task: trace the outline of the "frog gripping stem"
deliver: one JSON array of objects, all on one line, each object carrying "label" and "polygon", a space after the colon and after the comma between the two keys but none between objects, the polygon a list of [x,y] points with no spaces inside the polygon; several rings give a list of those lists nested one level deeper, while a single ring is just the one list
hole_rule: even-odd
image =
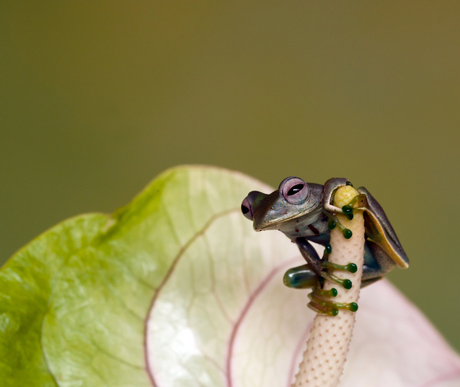
[{"label": "frog gripping stem", "polygon": [[[334,304],[341,305],[354,305],[350,308],[346,307],[338,309],[338,313],[318,313],[315,317],[313,325],[302,360],[293,387],[336,387],[342,374],[352,334],[355,318],[355,313],[359,296],[363,266],[364,246],[365,242],[364,221],[362,211],[353,209],[352,214],[340,214],[336,215],[340,223],[352,232],[352,238],[346,239],[340,229],[336,226],[331,232],[331,252],[329,256],[329,268],[335,278],[351,281],[352,285],[350,289],[346,289],[329,278],[325,279],[322,290],[314,295],[314,299],[319,301],[316,305],[327,307]],[[340,208],[349,203],[359,193],[351,186],[338,188],[333,204]],[[338,267],[348,265],[353,262],[356,266],[356,270],[334,270],[334,265]],[[334,289],[338,290],[337,295],[331,299],[327,291]]]}]

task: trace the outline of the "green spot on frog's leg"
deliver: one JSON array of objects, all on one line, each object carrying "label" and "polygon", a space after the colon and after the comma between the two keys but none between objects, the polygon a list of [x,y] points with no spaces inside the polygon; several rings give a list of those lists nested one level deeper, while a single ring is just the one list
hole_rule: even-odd
[{"label": "green spot on frog's leg", "polygon": [[351,289],[352,287],[352,281],[348,279],[344,279],[343,281],[342,279],[342,286],[346,289]]},{"label": "green spot on frog's leg", "polygon": [[313,292],[318,295],[320,296],[335,297],[336,297],[338,293],[337,289],[333,288],[329,290],[325,290],[317,288],[314,288]]},{"label": "green spot on frog's leg", "polygon": [[326,213],[329,218],[328,226],[329,230],[333,230],[336,226],[341,230],[345,238],[347,239],[351,238],[352,234],[351,230],[348,229],[343,226],[334,214],[332,214]]},{"label": "green spot on frog's leg", "polygon": [[333,263],[327,261],[323,261],[325,262],[322,262],[322,266],[327,268],[332,269],[344,271],[347,271],[351,273],[355,273],[357,271],[357,267],[356,264],[352,263],[345,265],[341,265]]},{"label": "green spot on frog's leg", "polygon": [[346,265],[346,270],[351,273],[356,273],[357,271],[357,265],[353,263],[349,263],[351,264]]},{"label": "green spot on frog's leg", "polygon": [[342,208],[343,213],[346,214],[353,214],[353,207],[352,207],[349,205],[344,205]]},{"label": "green spot on frog's leg", "polygon": [[337,283],[344,287],[346,289],[351,289],[352,287],[352,281],[348,279],[341,279],[334,275],[329,273],[322,273],[325,278],[329,279],[329,280]]},{"label": "green spot on frog's leg", "polygon": [[358,304],[354,302],[350,302],[352,303],[333,303],[335,308],[342,309],[347,309],[351,311],[352,312],[356,312],[358,309]]},{"label": "green spot on frog's leg", "polygon": [[345,239],[350,239],[352,236],[352,231],[348,229],[346,229],[346,228],[342,230],[343,235]]},{"label": "green spot on frog's leg", "polygon": [[356,312],[358,309],[358,304],[354,302],[353,302],[349,304],[349,310],[353,312]]},{"label": "green spot on frog's leg", "polygon": [[332,252],[332,247],[328,242],[325,246],[325,251],[328,255],[329,254]]}]

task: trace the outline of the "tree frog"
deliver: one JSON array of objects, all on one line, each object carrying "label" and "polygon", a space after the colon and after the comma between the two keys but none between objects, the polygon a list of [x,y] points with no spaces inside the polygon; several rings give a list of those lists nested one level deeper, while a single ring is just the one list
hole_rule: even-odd
[{"label": "tree frog", "polygon": [[[351,231],[343,227],[334,215],[338,213],[343,213],[350,218],[353,211],[352,203],[341,208],[332,205],[335,191],[340,187],[351,184],[346,178],[330,178],[324,185],[308,183],[297,177],[288,177],[281,182],[278,189],[268,195],[254,190],[242,201],[241,210],[245,217],[252,221],[255,231],[278,230],[282,232],[296,244],[307,264],[290,269],[284,275],[284,284],[293,288],[317,288],[323,278],[333,278],[328,269],[356,271],[356,266],[352,264],[339,267],[327,262],[327,257],[331,250],[330,241],[330,230],[338,226],[342,231],[345,238],[351,238]],[[366,235],[362,287],[377,281],[396,266],[407,269],[409,261],[383,209],[366,188],[361,187],[356,190],[360,193],[353,200],[364,213]],[[321,259],[310,242],[315,242],[325,246],[325,254]],[[342,282],[342,286],[350,288],[352,284]],[[336,278],[336,282],[341,282]]]}]

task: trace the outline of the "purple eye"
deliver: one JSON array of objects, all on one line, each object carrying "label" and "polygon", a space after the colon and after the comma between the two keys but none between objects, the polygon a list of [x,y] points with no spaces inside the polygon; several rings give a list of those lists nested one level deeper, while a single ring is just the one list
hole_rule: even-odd
[{"label": "purple eye", "polygon": [[249,201],[248,197],[246,197],[243,201],[241,205],[241,210],[244,216],[248,219],[252,221],[253,219],[253,215],[250,202]]},{"label": "purple eye", "polygon": [[307,184],[300,178],[293,177],[284,180],[280,188],[282,194],[288,203],[293,204],[300,204],[304,202],[307,198],[309,194],[309,189]]}]

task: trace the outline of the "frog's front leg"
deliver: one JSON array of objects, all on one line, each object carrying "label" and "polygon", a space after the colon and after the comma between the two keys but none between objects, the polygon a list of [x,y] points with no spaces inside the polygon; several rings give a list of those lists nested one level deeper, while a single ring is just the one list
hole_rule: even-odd
[{"label": "frog's front leg", "polygon": [[322,276],[323,267],[322,265],[322,261],[319,256],[315,249],[307,239],[303,237],[298,237],[300,238],[296,238],[295,242],[299,248],[300,252],[310,268],[318,277]]},{"label": "frog's front leg", "polygon": [[289,269],[285,274],[283,280],[286,286],[299,289],[321,287],[322,278],[326,278],[339,284],[348,289],[352,286],[351,282],[348,280],[343,280],[330,273],[329,274],[329,269],[334,270],[340,270],[352,272],[356,272],[356,265],[352,263],[345,265],[339,265],[328,262],[327,258],[331,250],[330,244],[326,243],[323,259],[320,259],[318,254],[314,248],[307,239],[302,237],[303,238],[297,238],[295,242],[299,248],[300,251],[307,264]]},{"label": "frog's front leg", "polygon": [[332,178],[327,180],[323,188],[323,211],[329,217],[328,227],[330,231],[336,227],[338,227],[341,231],[345,239],[350,239],[352,236],[352,232],[341,224],[336,216],[336,213],[343,213],[349,220],[353,219],[353,206],[361,207],[367,204],[365,194],[361,193],[357,195],[344,207],[340,208],[333,205],[334,195],[338,188],[348,185],[353,185],[345,178]]},{"label": "frog's front leg", "polygon": [[303,257],[307,263],[303,265],[289,269],[285,274],[283,280],[284,284],[289,287],[298,289],[313,288],[318,285],[318,280],[322,275],[322,270],[323,268],[321,259],[316,251],[306,238],[300,237],[295,240],[296,243]]},{"label": "frog's front leg", "polygon": [[[328,229],[332,231],[335,227],[338,227],[342,233],[345,239],[350,239],[352,236],[352,232],[341,224],[336,215],[325,210],[322,211],[327,215],[328,219],[329,217],[328,225]],[[347,215],[350,220],[352,219],[353,215],[351,214],[352,215]]]}]

